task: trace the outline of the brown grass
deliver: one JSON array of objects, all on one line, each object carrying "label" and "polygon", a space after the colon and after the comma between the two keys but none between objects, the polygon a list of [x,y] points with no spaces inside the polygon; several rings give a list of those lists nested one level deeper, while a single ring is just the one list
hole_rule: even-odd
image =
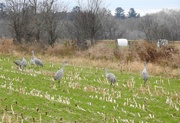
[{"label": "brown grass", "polygon": [[[139,73],[143,70],[143,60],[149,61],[147,65],[147,69],[150,75],[156,75],[160,76],[176,78],[180,79],[180,50],[176,44],[172,44],[166,47],[158,49],[153,45],[146,42],[138,42],[130,48],[125,47],[115,48],[115,42],[109,41],[104,41],[106,42],[101,41],[87,50],[85,51],[80,51],[71,46],[66,46],[62,44],[58,44],[53,47],[48,46],[48,47],[38,43],[34,44],[14,45],[11,39],[2,39],[0,42],[0,54],[7,54],[18,57],[22,57],[22,52],[26,52],[25,57],[30,58],[31,53],[30,51],[34,49],[36,56],[40,57],[43,61],[50,62],[59,63],[66,60],[72,65],[85,66],[93,67],[108,68],[120,71]],[[180,45],[179,41],[177,45]]]},{"label": "brown grass", "polygon": [[11,54],[15,48],[13,44],[13,43],[12,39],[1,39],[0,42],[0,53],[3,54]]},{"label": "brown grass", "polygon": [[90,59],[99,60],[97,59],[106,60],[113,59],[114,57],[113,49],[112,49],[111,45],[107,45],[106,43],[100,42],[98,43],[92,47],[87,50],[88,51],[85,51],[83,55],[86,57],[87,55]]},{"label": "brown grass", "polygon": [[46,55],[53,56],[61,56],[59,57],[69,56],[73,55],[74,49],[74,47],[70,46],[66,47],[66,46],[62,44],[58,44],[53,47],[49,46],[49,48],[48,46],[45,52]]}]

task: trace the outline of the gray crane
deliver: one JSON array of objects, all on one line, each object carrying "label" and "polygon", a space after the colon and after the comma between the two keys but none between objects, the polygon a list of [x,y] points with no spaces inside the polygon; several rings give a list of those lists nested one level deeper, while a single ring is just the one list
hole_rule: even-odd
[{"label": "gray crane", "polygon": [[63,61],[63,65],[62,68],[57,71],[54,76],[54,80],[58,80],[58,84],[60,88],[60,80],[62,79],[64,72],[64,68],[67,63],[66,60],[64,63]]},{"label": "gray crane", "polygon": [[39,59],[34,56],[34,51],[32,51],[32,61],[33,59],[35,63],[38,67],[39,66],[43,67],[43,62]]},{"label": "gray crane", "polygon": [[148,73],[146,69],[146,62],[144,62],[144,68],[141,74],[143,81],[144,79],[144,83],[145,85],[148,79]]},{"label": "gray crane", "polygon": [[35,65],[35,62],[33,56],[31,56],[30,63],[31,67]]},{"label": "gray crane", "polygon": [[110,83],[111,85],[115,83],[116,82],[116,78],[114,74],[112,73],[108,73],[108,69],[106,67],[105,69],[105,73],[106,77]]},{"label": "gray crane", "polygon": [[14,60],[13,63],[15,63],[17,66],[18,67],[23,69],[26,68],[27,64],[27,62],[25,58],[24,57],[24,52],[23,55],[21,62],[20,60]]},{"label": "gray crane", "polygon": [[24,54],[23,52],[23,55],[21,63],[21,67],[22,69],[26,68],[27,64],[27,62],[25,58],[24,57],[25,52]]},{"label": "gray crane", "polygon": [[15,63],[17,66],[17,68],[21,68],[21,61],[19,60],[14,60],[13,63]]}]

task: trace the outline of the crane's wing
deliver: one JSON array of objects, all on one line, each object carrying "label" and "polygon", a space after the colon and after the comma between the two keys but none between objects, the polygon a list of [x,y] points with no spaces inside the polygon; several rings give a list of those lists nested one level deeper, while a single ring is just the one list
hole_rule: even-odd
[{"label": "crane's wing", "polygon": [[26,67],[27,63],[26,59],[23,58],[23,59],[21,63],[22,66]]},{"label": "crane's wing", "polygon": [[116,78],[114,74],[110,73],[109,72],[106,76],[109,81],[112,82],[116,82]]},{"label": "crane's wing", "polygon": [[13,63],[14,63],[18,66],[21,66],[21,61],[19,60],[14,60]]},{"label": "crane's wing", "polygon": [[54,76],[54,80],[61,79],[63,75],[63,70],[61,69],[57,71]]},{"label": "crane's wing", "polygon": [[30,62],[31,65],[34,65],[35,63],[34,59],[31,59]]},{"label": "crane's wing", "polygon": [[144,81],[147,81],[148,77],[148,72],[145,70],[143,70],[142,73],[142,77]]},{"label": "crane's wing", "polygon": [[43,62],[39,59],[35,58],[34,60],[37,66],[38,65],[43,67]]}]

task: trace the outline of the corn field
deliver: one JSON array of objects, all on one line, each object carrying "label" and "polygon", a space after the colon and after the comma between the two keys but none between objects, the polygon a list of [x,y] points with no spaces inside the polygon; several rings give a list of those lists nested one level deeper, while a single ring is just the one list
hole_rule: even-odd
[{"label": "corn field", "polygon": [[0,118],[0,122],[7,123],[15,123],[19,122],[23,123],[30,122],[42,123],[71,122],[88,122],[86,123],[92,122],[103,123],[107,122],[116,123],[143,123],[154,122],[158,123],[171,122],[180,122],[180,87],[178,79],[166,78],[159,76],[150,76],[146,85],[144,85],[140,73],[129,73],[113,69],[109,69],[109,71],[115,74],[117,81],[112,87],[105,76],[105,72],[102,68],[85,66],[80,66],[68,63],[64,70],[64,75],[61,81],[60,87],[58,87],[58,82],[53,80],[54,73],[62,66],[60,63],[46,62],[45,60],[43,68],[31,67],[27,66],[26,70],[17,69],[17,68],[13,63],[14,57],[5,55],[1,55],[0,62]]}]

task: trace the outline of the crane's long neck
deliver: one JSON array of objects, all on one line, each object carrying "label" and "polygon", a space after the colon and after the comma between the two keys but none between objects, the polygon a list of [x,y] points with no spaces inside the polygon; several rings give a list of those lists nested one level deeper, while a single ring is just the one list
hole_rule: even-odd
[{"label": "crane's long neck", "polygon": [[32,56],[34,59],[34,51],[32,51]]},{"label": "crane's long neck", "polygon": [[146,62],[144,62],[144,69],[146,69]]},{"label": "crane's long neck", "polygon": [[62,68],[60,69],[64,70],[65,64],[66,63],[64,63]]},{"label": "crane's long neck", "polygon": [[105,69],[105,75],[107,75],[108,71],[109,70]]},{"label": "crane's long neck", "polygon": [[22,54],[22,59],[24,59],[24,55],[25,53]]}]

